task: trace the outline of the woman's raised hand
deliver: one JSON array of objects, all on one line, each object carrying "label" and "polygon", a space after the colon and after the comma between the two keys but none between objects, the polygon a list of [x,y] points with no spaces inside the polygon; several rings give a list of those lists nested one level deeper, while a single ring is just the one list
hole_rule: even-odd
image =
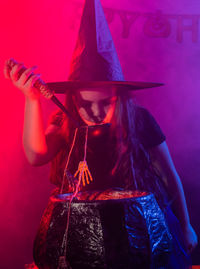
[{"label": "woman's raised hand", "polygon": [[40,94],[39,90],[35,87],[34,88],[34,84],[39,78],[40,80],[40,75],[38,74],[34,74],[34,70],[38,67],[34,66],[29,68],[27,68],[21,63],[17,63],[14,59],[10,59],[5,63],[4,72],[5,78],[10,79],[14,85],[22,91],[27,98],[32,100],[37,99],[39,99]]}]

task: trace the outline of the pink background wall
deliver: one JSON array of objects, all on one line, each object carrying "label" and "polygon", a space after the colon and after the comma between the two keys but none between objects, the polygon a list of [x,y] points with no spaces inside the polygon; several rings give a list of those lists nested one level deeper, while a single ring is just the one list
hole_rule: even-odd
[{"label": "pink background wall", "polygon": [[[161,1],[141,0],[134,1],[126,0],[102,0],[124,73],[127,80],[135,80],[159,82],[165,83],[164,87],[139,92],[135,94],[137,101],[148,108],[156,118],[167,137],[167,142],[184,185],[193,225],[199,232],[200,222],[198,208],[200,204],[199,191],[200,182],[199,178],[200,166],[200,111],[199,107],[200,89],[200,31],[199,27],[200,19],[200,3],[196,0],[165,0]],[[47,203],[48,197],[53,186],[48,182],[48,166],[37,168],[31,167],[25,159],[21,143],[24,99],[22,94],[12,86],[10,82],[4,79],[2,71],[0,71],[1,94],[0,103],[1,130],[0,171],[1,184],[0,193],[0,208],[1,212],[0,233],[0,268],[23,268],[24,264],[32,261],[32,242],[38,226],[41,215]],[[23,62],[27,66],[38,65],[38,71],[45,81],[59,81],[67,79],[69,63],[76,39],[81,11],[82,1],[54,1],[40,0],[20,1],[9,0],[0,2],[0,23],[1,27],[0,58],[0,70],[2,70],[5,60],[11,57]],[[45,99],[43,103],[45,119],[55,107]],[[194,262],[198,263],[199,248],[193,255]]]}]

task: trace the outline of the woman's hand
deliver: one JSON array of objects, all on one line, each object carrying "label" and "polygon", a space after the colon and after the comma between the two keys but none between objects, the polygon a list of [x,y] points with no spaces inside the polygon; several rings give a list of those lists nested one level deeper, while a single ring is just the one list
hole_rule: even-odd
[{"label": "woman's hand", "polygon": [[190,254],[193,251],[196,246],[197,246],[198,242],[197,236],[192,226],[191,225],[190,223],[187,227],[183,227],[184,244],[185,244],[186,249]]},{"label": "woman's hand", "polygon": [[22,91],[27,98],[32,100],[39,99],[40,94],[39,90],[34,87],[34,83],[39,79],[40,75],[38,74],[34,74],[33,72],[36,68],[36,66],[34,66],[30,68],[27,69],[22,63],[17,63],[12,67],[8,65],[9,60],[8,60],[5,65],[4,70],[4,74],[6,78],[11,80],[14,85]]}]

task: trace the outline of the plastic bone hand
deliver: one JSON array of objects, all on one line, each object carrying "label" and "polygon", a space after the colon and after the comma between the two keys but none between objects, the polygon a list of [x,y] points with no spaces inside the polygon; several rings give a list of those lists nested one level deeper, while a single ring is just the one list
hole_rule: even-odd
[{"label": "plastic bone hand", "polygon": [[78,169],[74,175],[74,177],[77,177],[78,176],[81,181],[83,186],[86,186],[86,184],[91,184],[89,183],[93,181],[93,180],[92,176],[90,172],[86,161],[80,161],[79,164]]}]

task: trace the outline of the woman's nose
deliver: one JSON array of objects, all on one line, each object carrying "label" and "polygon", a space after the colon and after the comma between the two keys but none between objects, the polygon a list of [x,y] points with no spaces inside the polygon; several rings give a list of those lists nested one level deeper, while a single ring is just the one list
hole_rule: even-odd
[{"label": "woman's nose", "polygon": [[91,107],[91,109],[93,113],[94,116],[99,116],[101,112],[101,109],[99,104],[97,103],[93,103]]}]

